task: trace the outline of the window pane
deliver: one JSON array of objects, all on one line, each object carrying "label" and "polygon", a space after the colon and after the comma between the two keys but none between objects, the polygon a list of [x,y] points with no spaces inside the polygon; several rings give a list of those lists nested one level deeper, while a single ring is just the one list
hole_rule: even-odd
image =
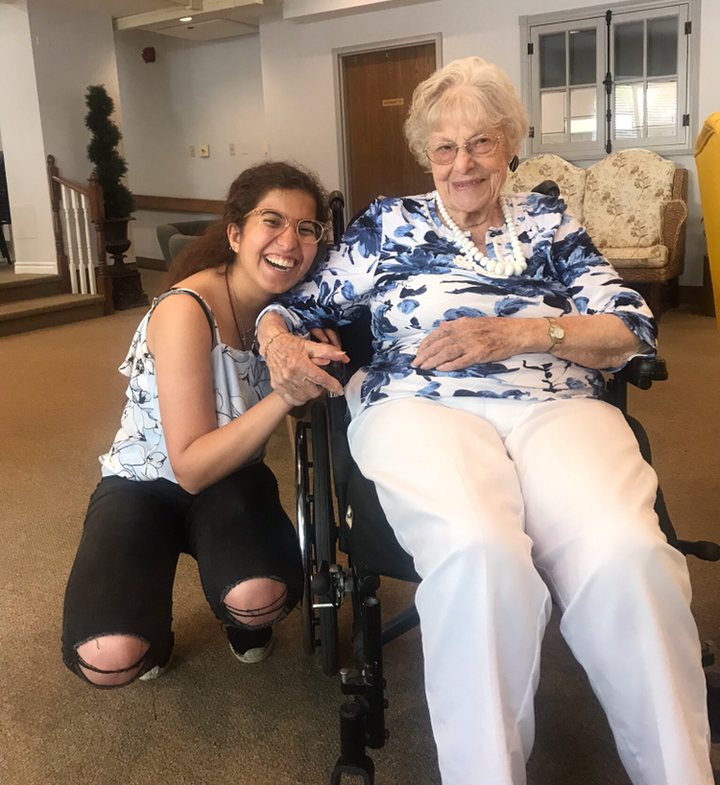
[{"label": "window pane", "polygon": [[614,114],[615,138],[622,139],[642,138],[644,125],[644,85],[640,84],[615,85],[615,99]]},{"label": "window pane", "polygon": [[564,142],[567,126],[566,115],[566,95],[565,91],[543,93],[541,99],[541,140],[543,144]]},{"label": "window pane", "polygon": [[597,137],[597,92],[595,88],[586,88],[570,90],[570,129],[571,141],[595,141]]},{"label": "window pane", "polygon": [[677,132],[677,81],[672,81],[649,83],[647,91],[647,113],[648,137],[660,137],[667,136],[674,137]]},{"label": "window pane", "polygon": [[574,30],[569,32],[569,57],[570,75],[569,84],[574,85],[596,83],[596,32],[594,28],[589,30]]},{"label": "window pane", "polygon": [[644,53],[643,42],[644,22],[634,22],[625,24],[618,24],[615,28],[615,50],[614,77],[617,82],[644,76],[643,61]]},{"label": "window pane", "polygon": [[647,73],[649,77],[675,75],[677,71],[678,17],[667,17],[656,19],[648,20],[647,29],[648,43],[647,62]]},{"label": "window pane", "polygon": [[540,56],[540,88],[566,86],[566,67],[565,32],[553,34],[541,35],[539,40]]}]

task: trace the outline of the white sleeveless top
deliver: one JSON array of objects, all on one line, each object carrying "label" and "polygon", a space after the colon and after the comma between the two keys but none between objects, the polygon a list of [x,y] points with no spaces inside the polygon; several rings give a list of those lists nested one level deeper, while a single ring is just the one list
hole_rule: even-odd
[{"label": "white sleeveless top", "polygon": [[[151,308],[138,326],[126,358],[118,370],[130,379],[126,394],[128,400],[121,417],[121,425],[109,452],[99,457],[103,476],[117,476],[143,481],[163,478],[177,482],[169,461],[159,410],[154,358],[147,346],[146,333],[149,320],[158,304],[167,296],[182,294],[194,297],[204,309],[212,331],[213,342],[210,355],[218,428],[237,418],[271,392],[269,372],[265,363],[250,350],[242,351],[221,343],[218,327],[211,309],[200,295],[190,289],[171,289],[154,300]],[[247,461],[247,465],[263,460],[264,446]]]}]

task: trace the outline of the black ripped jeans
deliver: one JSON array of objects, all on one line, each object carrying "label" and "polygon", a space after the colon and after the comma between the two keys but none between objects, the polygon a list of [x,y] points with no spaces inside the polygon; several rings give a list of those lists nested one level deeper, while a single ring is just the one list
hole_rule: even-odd
[{"label": "black ripped jeans", "polygon": [[217,619],[231,626],[244,627],[222,602],[229,590],[246,579],[264,577],[282,581],[287,589],[285,606],[274,622],[285,616],[301,598],[303,580],[299,545],[292,523],[281,506],[275,477],[264,463],[244,467],[194,496],[169,480],[138,481],[112,476],[101,480],[90,500],[82,535],[66,589],[62,641],[64,663],[79,676],[77,646],[102,635],[121,634],[135,636],[149,643],[143,671],[166,661],[172,644],[172,591],[179,554],[188,552],[196,559],[205,596]]}]

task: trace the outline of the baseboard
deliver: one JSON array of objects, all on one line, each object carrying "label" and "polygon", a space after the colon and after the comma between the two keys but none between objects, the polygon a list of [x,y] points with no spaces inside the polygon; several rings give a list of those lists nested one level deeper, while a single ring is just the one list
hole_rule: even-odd
[{"label": "baseboard", "polygon": [[166,271],[167,267],[165,260],[155,258],[140,256],[136,256],[136,263],[138,268]]},{"label": "baseboard", "polygon": [[703,286],[695,286],[679,285],[679,295],[681,303],[695,305],[701,303],[703,298]]},{"label": "baseboard", "polygon": [[711,288],[706,283],[702,286],[685,286],[681,285],[679,288],[679,297],[681,303],[694,306],[704,315],[709,316],[715,316],[715,311],[712,292]]}]

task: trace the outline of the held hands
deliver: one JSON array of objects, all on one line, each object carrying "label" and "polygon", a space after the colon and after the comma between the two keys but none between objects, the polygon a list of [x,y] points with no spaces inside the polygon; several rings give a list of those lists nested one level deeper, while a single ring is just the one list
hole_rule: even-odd
[{"label": "held hands", "polygon": [[499,317],[462,317],[456,320],[444,322],[422,340],[412,366],[424,370],[454,371],[463,369],[473,364],[500,361],[516,354],[525,352],[546,351],[549,341],[547,335],[547,322],[543,319],[530,319]]},{"label": "held hands", "polygon": [[319,342],[310,341],[286,332],[282,332],[273,336],[265,345],[265,357],[271,376],[272,387],[289,406],[300,406],[320,395],[323,389],[338,395],[343,395],[343,388],[339,381],[321,369],[333,361],[348,362],[350,358],[340,349],[337,335],[331,330],[316,329],[311,331]]}]

